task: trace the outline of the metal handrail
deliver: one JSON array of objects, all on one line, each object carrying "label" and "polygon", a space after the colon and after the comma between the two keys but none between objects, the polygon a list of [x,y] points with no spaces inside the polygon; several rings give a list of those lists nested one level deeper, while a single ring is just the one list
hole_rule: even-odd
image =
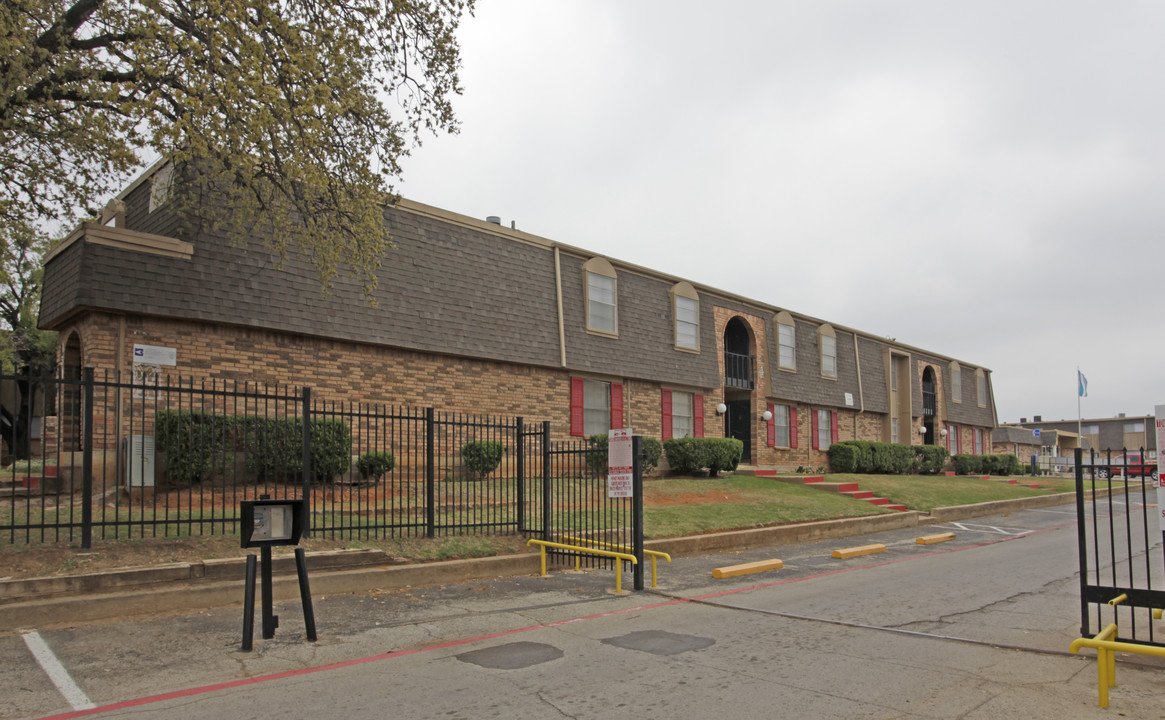
[{"label": "metal handrail", "polygon": [[[1165,647],[1153,646],[1118,641],[1110,639],[1117,636],[1118,630],[1116,623],[1112,623],[1092,638],[1078,638],[1071,643],[1069,650],[1074,653],[1085,647],[1095,648],[1097,652],[1098,672],[1098,704],[1100,708],[1107,708],[1109,704],[1109,687],[1116,687],[1115,674],[1115,652],[1123,652],[1161,657],[1165,657]],[[1119,598],[1109,603],[1115,606],[1119,602]]]},{"label": "metal handrail", "polygon": [[[540,546],[541,564],[541,576],[547,575],[546,552],[547,547],[569,550],[616,558],[635,564],[639,563],[637,558],[631,554],[572,545],[536,539],[529,539],[526,546],[535,545]],[[622,564],[616,564],[616,594],[621,593]]]},{"label": "metal handrail", "polygon": [[[657,562],[658,558],[662,558],[670,563],[671,559],[670,555],[664,552],[644,549],[643,553],[651,558],[652,587],[657,587]],[[606,542],[570,536],[565,536],[561,539],[573,542],[582,542],[601,547],[611,548],[623,551],[628,551],[632,550],[628,546],[609,543]]]}]

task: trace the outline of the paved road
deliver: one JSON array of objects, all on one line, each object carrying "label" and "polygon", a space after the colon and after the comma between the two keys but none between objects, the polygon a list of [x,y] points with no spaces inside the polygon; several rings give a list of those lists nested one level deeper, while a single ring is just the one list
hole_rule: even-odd
[{"label": "paved road", "polygon": [[[1121,658],[1110,711],[1096,708],[1096,661],[1065,653],[1080,630],[1074,510],[1065,506],[921,529],[722,555],[679,558],[662,568],[657,591],[614,596],[611,572],[558,572],[548,578],[522,578],[315,600],[320,641],[305,643],[298,604],[279,606],[282,626],[273,640],[256,639],[254,653],[239,653],[241,617],[239,610],[39,630],[36,635],[61,666],[56,679],[34,661],[28,635],[0,636],[0,717],[41,717],[92,704],[100,717],[382,718],[388,715],[416,718],[744,718],[763,717],[862,718],[1075,718],[1112,717],[1165,718],[1165,663],[1142,657]],[[714,567],[776,557],[786,562],[780,571],[723,580],[711,579]],[[830,558],[832,549],[883,542],[887,552],[843,561]],[[955,531],[952,542],[926,546],[914,542],[919,535]],[[1152,561],[1161,564],[1159,541]]]}]

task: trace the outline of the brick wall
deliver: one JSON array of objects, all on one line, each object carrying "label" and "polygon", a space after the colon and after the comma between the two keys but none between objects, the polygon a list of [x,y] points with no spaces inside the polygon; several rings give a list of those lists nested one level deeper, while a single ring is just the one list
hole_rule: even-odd
[{"label": "brick wall", "polygon": [[[315,398],[339,401],[435,408],[439,410],[524,417],[529,422],[550,421],[554,438],[569,438],[571,371],[411,351],[246,328],[136,316],[87,313],[61,332],[61,347],[73,334],[80,339],[83,365],[96,367],[100,379],[102,372],[121,370],[128,381],[134,343],[177,348],[177,366],[163,369],[176,377],[311,387]],[[753,463],[786,468],[828,466],[827,451],[812,449],[811,428],[813,413],[819,409],[838,411],[838,440],[882,440],[883,414],[798,403],[797,449],[767,447],[767,424],[759,418],[769,400],[758,390],[753,390]],[[624,422],[639,434],[661,438],[661,385],[657,382],[611,378],[624,384]],[[666,386],[702,394],[706,437],[722,436],[723,420],[714,409],[724,399],[722,388]],[[766,367],[763,319],[716,307],[716,331],[720,336],[730,317],[741,317],[761,341],[757,343],[758,368]],[[115,427],[94,428],[114,439],[126,432],[124,418],[120,434]],[[960,426],[967,452],[973,445],[972,428]]]}]

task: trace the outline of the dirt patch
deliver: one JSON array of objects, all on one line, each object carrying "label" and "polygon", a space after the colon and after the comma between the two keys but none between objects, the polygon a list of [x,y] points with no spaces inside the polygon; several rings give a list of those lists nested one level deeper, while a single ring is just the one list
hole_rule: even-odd
[{"label": "dirt patch", "polygon": [[[82,574],[171,563],[196,563],[211,559],[242,558],[257,551],[240,548],[238,537],[218,535],[168,539],[158,538],[101,541],[94,539],[92,550],[82,553],[78,542],[28,545],[0,544],[0,580]],[[350,549],[380,549],[395,563],[418,563],[528,552],[524,537],[514,536],[455,536],[430,539],[418,538],[368,540],[340,540],[313,538],[302,540],[300,546],[308,553]],[[272,552],[276,557],[294,554],[293,547],[275,547]]]},{"label": "dirt patch", "polygon": [[648,492],[644,502],[648,505],[695,504],[710,504],[731,503],[744,501],[744,497],[741,493],[721,490],[717,490],[700,493],[692,492]]},{"label": "dirt patch", "polygon": [[[151,538],[102,542],[95,540],[90,551],[81,551],[79,543],[59,543],[39,545],[0,545],[0,579],[81,574],[123,568],[182,562],[193,563],[209,559],[243,557],[249,552],[239,547],[239,538],[226,536],[197,536],[177,539]],[[338,549],[344,545],[341,541],[306,541],[303,546],[310,551],[317,550]],[[278,548],[276,554],[293,554],[293,549]]]}]

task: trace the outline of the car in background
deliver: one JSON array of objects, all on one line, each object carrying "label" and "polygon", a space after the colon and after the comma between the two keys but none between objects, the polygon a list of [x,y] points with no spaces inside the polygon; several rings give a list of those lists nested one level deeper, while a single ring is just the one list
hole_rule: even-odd
[{"label": "car in background", "polygon": [[1153,481],[1157,481],[1159,476],[1157,461],[1146,459],[1141,452],[1128,452],[1109,459],[1103,464],[1098,463],[1093,465],[1095,477],[1099,479],[1106,479],[1111,476],[1140,477],[1150,477]]}]

